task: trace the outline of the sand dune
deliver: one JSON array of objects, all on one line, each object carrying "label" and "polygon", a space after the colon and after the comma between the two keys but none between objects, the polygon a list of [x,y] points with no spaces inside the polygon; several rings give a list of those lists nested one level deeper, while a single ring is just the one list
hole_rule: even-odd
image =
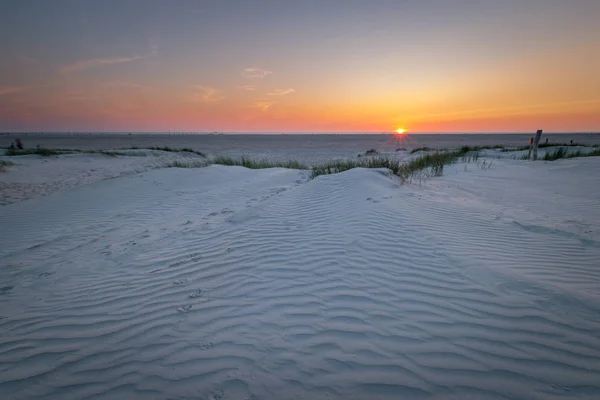
[{"label": "sand dune", "polygon": [[0,242],[0,334],[0,398],[15,399],[147,398],[166,399],[431,399],[555,399],[600,397],[600,175],[584,173],[600,167],[600,157],[537,164],[498,159],[490,170],[472,164],[447,167],[445,175],[422,184],[401,184],[384,171],[357,169],[308,181],[307,172],[278,169],[254,171],[236,167],[213,166],[200,169],[161,169],[95,183],[0,208]]}]

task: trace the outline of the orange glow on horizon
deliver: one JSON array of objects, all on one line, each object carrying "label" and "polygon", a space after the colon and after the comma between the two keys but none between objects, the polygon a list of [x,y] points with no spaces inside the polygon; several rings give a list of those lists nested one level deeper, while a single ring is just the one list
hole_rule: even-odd
[{"label": "orange glow on horizon", "polygon": [[[366,2],[324,1],[321,8],[305,7],[299,2],[282,2],[281,8],[260,3],[244,12],[244,24],[239,25],[239,13],[221,1],[201,12],[187,6],[173,7],[167,1],[126,18],[113,18],[115,0],[106,0],[95,6],[70,7],[42,1],[33,13],[26,2],[10,2],[5,30],[11,33],[0,66],[0,132],[158,132],[177,131],[194,132],[387,133],[394,142],[409,140],[420,133],[534,132],[541,127],[546,132],[600,132],[600,51],[600,26],[593,15],[600,15],[600,1],[572,1],[573,7],[551,0],[540,14],[537,2],[463,2],[452,7],[433,7],[427,2],[388,2],[375,9]],[[46,38],[50,47],[30,45]],[[334,3],[349,3],[342,13]],[[266,21],[282,22],[263,30]],[[148,22],[162,20],[148,32]],[[210,37],[199,46],[196,37]],[[85,15],[85,24],[72,24]],[[306,29],[307,24],[319,29]]]}]

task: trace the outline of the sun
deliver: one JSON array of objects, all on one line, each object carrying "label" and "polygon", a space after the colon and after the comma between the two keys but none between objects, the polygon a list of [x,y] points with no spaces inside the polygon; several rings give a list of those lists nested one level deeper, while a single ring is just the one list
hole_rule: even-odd
[{"label": "sun", "polygon": [[406,129],[400,128],[398,128],[396,131],[397,134],[402,135],[407,132],[404,130]]}]

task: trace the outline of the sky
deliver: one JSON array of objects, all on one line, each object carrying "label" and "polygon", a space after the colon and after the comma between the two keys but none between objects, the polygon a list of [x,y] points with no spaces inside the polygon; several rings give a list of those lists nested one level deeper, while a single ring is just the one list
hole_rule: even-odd
[{"label": "sky", "polygon": [[204,1],[200,0],[0,0],[0,131],[170,132],[391,132],[401,127],[412,132],[530,132],[540,128],[548,132],[577,132],[600,131],[600,1],[594,0],[225,0]]}]

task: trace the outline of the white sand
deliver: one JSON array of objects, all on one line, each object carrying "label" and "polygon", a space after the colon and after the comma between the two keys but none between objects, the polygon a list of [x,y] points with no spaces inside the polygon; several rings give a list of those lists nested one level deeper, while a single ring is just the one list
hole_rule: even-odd
[{"label": "white sand", "polygon": [[42,195],[46,195],[64,189],[84,185],[98,181],[142,172],[151,169],[160,168],[175,161],[190,162],[201,160],[201,157],[193,153],[182,153],[146,150],[118,151],[124,156],[111,156],[100,154],[68,154],[50,157],[45,157],[34,155],[8,157],[0,155],[0,160],[12,161],[15,165],[0,172],[0,206],[17,202]]},{"label": "white sand", "polygon": [[308,181],[306,172],[278,169],[260,171],[218,166],[199,169],[160,169],[103,181],[0,207],[0,399],[422,399],[600,399],[600,174],[600,157],[536,163],[495,159],[491,169],[482,169],[473,164],[448,166],[443,177],[429,180],[426,185],[400,184],[383,171],[357,169]]}]

